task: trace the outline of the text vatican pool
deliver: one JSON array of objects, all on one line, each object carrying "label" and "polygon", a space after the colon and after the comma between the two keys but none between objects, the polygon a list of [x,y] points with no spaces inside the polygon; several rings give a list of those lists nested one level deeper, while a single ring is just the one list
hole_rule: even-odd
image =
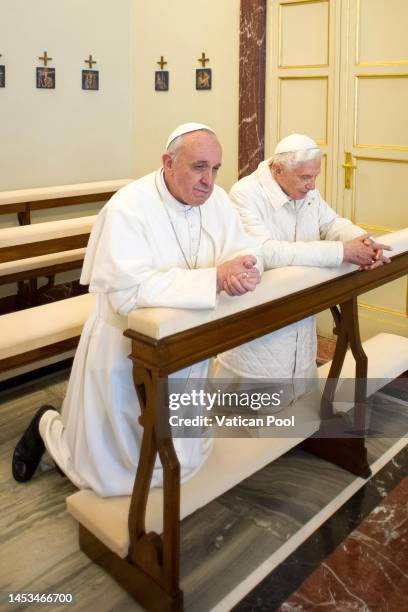
[{"label": "text vatican pool", "polygon": [[295,418],[293,415],[286,418],[280,418],[273,415],[266,415],[258,417],[250,417],[239,415],[235,415],[231,417],[227,417],[223,415],[206,416],[202,415],[191,418],[184,417],[180,417],[176,415],[171,415],[169,419],[170,426],[175,427],[209,427],[213,425],[228,427],[263,427],[267,426],[286,427],[295,427]]}]

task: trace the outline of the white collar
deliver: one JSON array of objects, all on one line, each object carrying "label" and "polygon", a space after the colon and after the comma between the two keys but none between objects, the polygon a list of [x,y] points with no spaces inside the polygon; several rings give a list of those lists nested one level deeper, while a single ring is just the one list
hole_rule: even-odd
[{"label": "white collar", "polygon": [[282,189],[278,183],[274,178],[271,171],[272,158],[268,158],[259,164],[257,170],[258,179],[264,191],[266,192],[268,199],[275,210],[282,208],[286,203],[295,202],[299,205],[313,196],[314,190],[310,191],[302,200],[294,200],[287,195]]},{"label": "white collar", "polygon": [[162,199],[163,203],[176,213],[185,215],[189,213],[196,208],[190,205],[187,205],[177,200],[170,192],[165,182],[163,168],[160,168],[155,175],[155,184],[157,188]]}]

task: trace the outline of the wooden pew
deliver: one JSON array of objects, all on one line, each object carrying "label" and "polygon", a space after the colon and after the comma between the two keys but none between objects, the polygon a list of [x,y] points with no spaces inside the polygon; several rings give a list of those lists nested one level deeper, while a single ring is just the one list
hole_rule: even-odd
[{"label": "wooden pew", "polygon": [[[0,379],[44,365],[57,357],[62,359],[71,354],[78,342],[83,325],[94,306],[95,296],[87,294],[7,314],[0,316]],[[96,216],[73,219],[0,229],[0,284],[51,275],[65,270],[82,267],[83,259],[90,232]]]},{"label": "wooden pew", "polygon": [[[37,306],[39,296],[45,291],[53,287],[56,274],[68,271],[81,269],[90,231],[97,216],[90,216],[73,219],[33,224],[28,226],[19,226],[0,229],[0,285],[5,285],[11,283],[17,283],[19,288],[16,298],[26,306]],[[38,280],[41,276],[47,278],[47,284],[38,289]]]},{"label": "wooden pew", "polygon": [[[71,206],[87,203],[106,202],[119,189],[130,183],[132,179],[114,180],[39,188],[25,189],[0,192],[0,216],[12,213],[16,213],[20,225],[29,225],[32,221],[31,213],[34,211]],[[2,298],[1,302],[3,311],[11,308],[34,306],[40,301],[41,295],[53,287],[55,282],[55,274],[80,269],[83,260],[84,249],[78,251],[74,241],[72,248],[77,250],[62,254],[55,250],[51,251],[49,255],[43,258],[42,267],[40,260],[26,262],[22,267],[16,262],[10,269],[9,274],[4,271],[4,266],[0,265],[0,285],[17,282],[17,293],[14,298]],[[38,280],[41,276],[47,278],[47,284],[42,286],[40,291]],[[0,229],[0,247],[3,243],[4,235]],[[11,253],[10,257],[14,260],[15,256]]]},{"label": "wooden pew", "polygon": [[[369,360],[360,341],[356,297],[408,273],[408,228],[378,239],[393,245],[392,262],[375,270],[358,272],[352,265],[336,269],[310,268],[288,268],[269,271],[257,291],[237,299],[221,296],[216,311],[179,311],[165,308],[135,310],[128,318],[129,329],[124,333],[132,342],[133,377],[142,408],[143,443],[132,496],[102,499],[90,490],[83,490],[67,498],[67,508],[79,523],[79,546],[89,557],[102,566],[138,601],[149,610],[172,611],[183,609],[183,594],[180,588],[180,520],[196,510],[299,443],[308,450],[362,477],[370,476],[364,437],[355,437],[333,440],[313,436],[333,415],[334,384],[341,374],[359,379],[355,392],[357,415],[356,428],[363,413],[369,379],[369,393],[376,391],[376,379],[397,376],[408,367],[408,338],[385,334],[369,340],[365,345]],[[157,410],[164,411],[165,418],[169,417],[168,404],[158,404],[158,381],[182,368],[319,312],[329,308],[333,309],[338,337],[335,356],[328,371],[323,372],[327,379],[320,410],[313,406],[309,432],[300,438],[216,439],[212,453],[198,473],[185,483],[180,484],[180,467],[171,437],[163,439],[157,435]],[[153,467],[158,454],[162,463],[164,475],[163,488],[150,489]]]},{"label": "wooden pew", "polygon": [[31,223],[31,212],[34,211],[67,206],[75,206],[80,204],[98,202],[105,202],[119,189],[130,183],[134,179],[119,179],[114,180],[49,187],[6,191],[0,192],[0,215],[16,213],[20,225],[26,225]]}]

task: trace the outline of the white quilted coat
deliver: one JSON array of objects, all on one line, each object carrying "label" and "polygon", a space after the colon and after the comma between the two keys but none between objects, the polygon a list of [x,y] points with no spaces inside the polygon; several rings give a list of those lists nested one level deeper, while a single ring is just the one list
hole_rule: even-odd
[{"label": "white quilted coat", "polygon": [[[263,244],[264,269],[294,265],[335,267],[343,262],[343,240],[348,240],[364,233],[362,229],[336,214],[322,198],[318,190],[310,191],[303,200],[290,200],[273,178],[270,169],[271,159],[260,164],[255,172],[237,182],[229,193],[239,211],[246,230]],[[299,380],[316,376],[316,329],[314,316],[301,321],[219,355],[218,364],[224,378],[228,375],[249,378],[295,378]]]}]

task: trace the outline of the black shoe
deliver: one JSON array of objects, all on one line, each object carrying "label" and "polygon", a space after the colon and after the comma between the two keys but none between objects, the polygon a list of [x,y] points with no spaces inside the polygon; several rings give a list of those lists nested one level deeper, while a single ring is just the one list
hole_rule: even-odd
[{"label": "black shoe", "polygon": [[45,446],[39,432],[39,423],[41,418],[46,411],[51,410],[56,411],[54,407],[50,405],[43,405],[37,412],[31,421],[27,429],[17,444],[13,454],[12,465],[12,471],[14,479],[19,482],[26,482],[30,480],[34,474],[40,462],[42,456],[45,450]]}]

